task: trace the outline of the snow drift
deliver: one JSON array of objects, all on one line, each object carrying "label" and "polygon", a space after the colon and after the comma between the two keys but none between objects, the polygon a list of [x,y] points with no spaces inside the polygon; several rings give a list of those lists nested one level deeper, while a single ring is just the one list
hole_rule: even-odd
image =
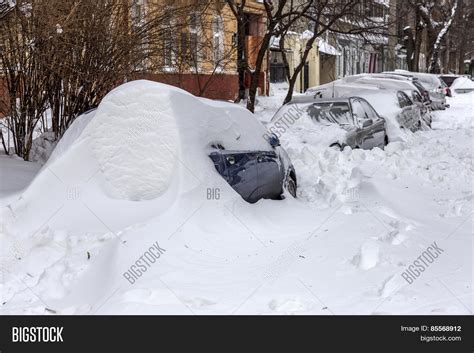
[{"label": "snow drift", "polygon": [[474,91],[474,82],[471,80],[465,77],[460,77],[455,80],[454,81],[451,86],[451,91],[455,93],[453,94],[466,93]]}]

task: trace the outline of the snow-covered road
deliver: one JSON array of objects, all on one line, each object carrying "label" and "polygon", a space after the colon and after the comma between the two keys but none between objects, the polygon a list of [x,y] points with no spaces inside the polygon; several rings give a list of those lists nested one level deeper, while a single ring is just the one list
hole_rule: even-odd
[{"label": "snow-covered road", "polygon": [[[280,201],[263,200],[251,206],[238,197],[226,197],[233,189],[221,188],[222,198],[209,199],[206,193],[211,184],[189,190],[164,209],[155,209],[153,203],[143,201],[130,208],[115,207],[98,208],[80,201],[80,190],[70,189],[65,207],[55,206],[44,191],[44,201],[52,211],[38,224],[30,225],[18,215],[31,210],[31,205],[20,200],[15,205],[2,207],[0,232],[1,254],[0,314],[364,314],[473,314],[473,249],[472,234],[474,93],[450,98],[451,109],[434,113],[433,130],[416,132],[407,142],[393,142],[383,151],[314,149],[310,146],[286,145],[299,179],[299,198]],[[24,181],[36,168],[3,156],[0,160],[2,180],[2,204],[10,204],[15,196],[10,189],[24,187]],[[127,280],[125,275],[142,255],[152,259],[141,277]],[[274,99],[268,99],[267,108],[256,114],[265,122],[277,106]],[[414,262],[424,260],[423,272],[414,273]],[[157,242],[162,250],[158,252],[152,249]],[[437,256],[426,257],[426,251]]]}]

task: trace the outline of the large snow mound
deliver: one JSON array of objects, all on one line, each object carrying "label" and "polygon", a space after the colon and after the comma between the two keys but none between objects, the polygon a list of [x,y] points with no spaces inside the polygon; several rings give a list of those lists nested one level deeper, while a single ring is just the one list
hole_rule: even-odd
[{"label": "large snow mound", "polygon": [[266,150],[270,147],[263,138],[263,127],[247,112],[224,102],[213,102],[209,100],[199,99],[184,91],[161,84],[147,81],[134,81],[116,89],[106,96],[100,105],[95,117],[86,129],[85,134],[90,136],[93,152],[107,181],[108,190],[113,197],[131,200],[144,200],[156,198],[168,189],[179,161],[203,178],[208,176],[201,171],[210,171],[205,166],[210,163],[206,153],[212,143],[220,143],[228,149],[260,149]]},{"label": "large snow mound", "polygon": [[118,88],[107,95],[100,105],[95,117],[87,127],[85,133],[90,137],[91,147],[106,180],[107,189],[112,196],[120,199],[137,200],[146,200],[155,198],[163,194],[169,187],[175,170],[180,146],[178,128],[173,112],[168,92],[146,89],[140,84],[135,84]]},{"label": "large snow mound", "polygon": [[149,81],[133,81],[117,88],[109,93],[103,100],[93,116],[81,119],[71,127],[71,133],[65,137],[66,141],[58,146],[59,152],[52,155],[53,162],[71,145],[86,144],[90,149],[104,179],[102,183],[105,192],[112,198],[136,201],[154,199],[163,194],[170,186],[177,167],[181,163],[200,179],[205,178],[213,170],[208,156],[209,147],[214,143],[220,143],[228,149],[254,149],[267,150],[271,148],[263,137],[265,129],[245,110],[225,102],[216,103],[209,100],[197,98],[182,90],[162,84]]},{"label": "large snow mound", "polygon": [[451,87],[451,91],[455,93],[460,93],[457,91],[470,90],[474,90],[474,82],[471,80],[465,77],[459,77],[452,83]]}]

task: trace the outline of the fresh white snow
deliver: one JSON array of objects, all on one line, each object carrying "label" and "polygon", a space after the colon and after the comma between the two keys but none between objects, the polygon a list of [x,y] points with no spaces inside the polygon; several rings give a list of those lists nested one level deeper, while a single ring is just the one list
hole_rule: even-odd
[{"label": "fresh white snow", "polygon": [[[404,141],[391,143],[386,149],[337,151],[315,144],[281,138],[295,166],[299,185],[298,198],[278,201],[262,200],[253,205],[246,203],[219,176],[208,157],[209,143],[219,140],[231,148],[268,148],[262,137],[263,128],[242,108],[226,103],[199,100],[179,90],[168,90],[161,85],[139,82],[122,86],[107,97],[96,112],[77,120],[57,147],[51,158],[24,191],[25,181],[32,178],[38,165],[3,156],[0,160],[2,184],[0,239],[1,247],[0,314],[373,314],[472,314],[472,199],[474,94],[458,95],[448,101],[452,108],[434,113],[433,130],[416,132]],[[411,285],[400,275],[435,241],[444,251]],[[156,242],[166,251],[132,284],[122,276]],[[283,98],[284,89],[273,97],[260,97],[256,116],[265,123],[269,122]],[[220,197],[208,197],[210,191],[219,190]]]}]

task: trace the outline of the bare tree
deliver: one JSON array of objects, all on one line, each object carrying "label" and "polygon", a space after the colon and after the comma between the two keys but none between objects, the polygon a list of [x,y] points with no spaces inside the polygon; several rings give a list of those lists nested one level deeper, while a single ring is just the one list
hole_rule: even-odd
[{"label": "bare tree", "polygon": [[237,53],[238,57],[239,87],[239,99],[243,98],[245,90],[243,79],[245,72],[251,77],[250,83],[249,94],[247,101],[247,109],[253,112],[255,107],[255,103],[260,77],[267,53],[273,36],[280,36],[283,32],[287,31],[298,17],[297,13],[301,14],[308,10],[313,0],[296,1],[290,0],[283,0],[276,2],[269,0],[263,0],[264,9],[266,17],[266,25],[265,32],[259,42],[255,43],[255,62],[252,68],[249,64],[249,53],[247,53],[245,39],[245,29],[248,22],[248,17],[245,12],[246,0],[238,2],[234,0],[226,0],[237,22],[238,31],[237,35],[238,39],[238,49]]},{"label": "bare tree", "polygon": [[46,109],[47,98],[46,94],[47,78],[43,75],[41,51],[50,44],[47,26],[40,19],[47,14],[48,9],[44,6],[34,10],[30,4],[25,2],[18,2],[17,6],[11,9],[0,23],[0,39],[2,43],[2,49],[0,53],[0,65],[6,85],[8,102],[4,102],[10,115],[2,120],[1,140],[5,151],[9,155],[11,148],[19,156],[28,160],[33,134],[36,126]]},{"label": "bare tree", "polygon": [[[426,66],[429,72],[434,73],[439,71],[439,58],[441,42],[450,29],[458,7],[458,0],[409,0],[408,3],[415,12],[420,21],[423,23],[423,27],[426,32],[427,41],[426,42]],[[415,53],[419,53],[422,42],[421,38],[417,41],[415,41]]]},{"label": "bare tree", "polygon": [[[284,25],[279,26],[280,30],[276,34],[280,36],[280,47],[284,63],[286,68],[289,85],[289,89],[284,101],[284,103],[291,101],[295,85],[300,74],[307,60],[309,53],[314,46],[317,39],[328,33],[349,34],[359,35],[363,38],[370,34],[381,35],[387,30],[387,24],[372,20],[365,12],[365,9],[360,6],[360,1],[356,0],[324,0],[322,1],[310,1],[303,4],[308,6],[297,7],[291,2],[289,6],[289,10],[290,16],[282,19]],[[290,29],[302,22],[306,28],[310,26],[311,30],[302,53],[300,61],[290,74],[289,67],[284,48],[286,35]]]},{"label": "bare tree", "polygon": [[[58,140],[78,115],[89,109],[97,106],[102,98],[110,89],[131,78],[138,72],[143,70],[152,57],[156,57],[162,54],[162,37],[164,25],[171,17],[179,19],[182,8],[168,6],[153,8],[152,13],[133,15],[137,13],[136,1],[100,0],[77,0],[73,1],[51,0],[18,0],[14,9],[9,12],[0,23],[2,50],[0,54],[0,65],[7,83],[9,116],[6,120],[6,127],[13,137],[13,141],[15,153],[28,160],[35,128],[47,110],[51,118],[52,130]],[[2,129],[2,138],[5,150],[9,149]]]},{"label": "bare tree", "polygon": [[[247,107],[250,111],[254,112],[256,94],[262,68],[272,37],[279,37],[279,43],[289,83],[289,90],[285,102],[291,99],[297,79],[303,68],[310,51],[318,38],[327,32],[361,34],[386,28],[385,24],[376,23],[360,13],[360,0],[325,0],[321,1],[311,0],[283,0],[276,2],[268,0],[263,0],[267,24],[261,40],[255,49],[256,57],[254,68],[249,66],[249,56],[245,49],[245,39],[244,30],[248,20],[245,14],[245,1],[226,0],[236,19],[238,27],[238,62],[239,78],[247,71],[251,78]],[[287,32],[302,22],[311,25],[312,33],[305,46],[300,63],[295,67],[294,71],[290,73],[288,62],[286,57],[285,40]],[[238,98],[243,98],[241,93]],[[242,91],[242,79],[241,84]]]},{"label": "bare tree", "polygon": [[163,37],[164,43],[164,67],[154,66],[153,71],[168,74],[170,79],[177,78],[176,85],[183,88],[192,85],[197,96],[211,95],[216,92],[211,92],[213,81],[220,75],[229,70],[235,70],[235,57],[236,49],[232,42],[232,29],[227,26],[229,19],[224,16],[220,8],[215,8],[213,1],[195,3],[187,9],[188,13],[183,13],[181,19],[183,23],[178,27],[172,25]]}]

